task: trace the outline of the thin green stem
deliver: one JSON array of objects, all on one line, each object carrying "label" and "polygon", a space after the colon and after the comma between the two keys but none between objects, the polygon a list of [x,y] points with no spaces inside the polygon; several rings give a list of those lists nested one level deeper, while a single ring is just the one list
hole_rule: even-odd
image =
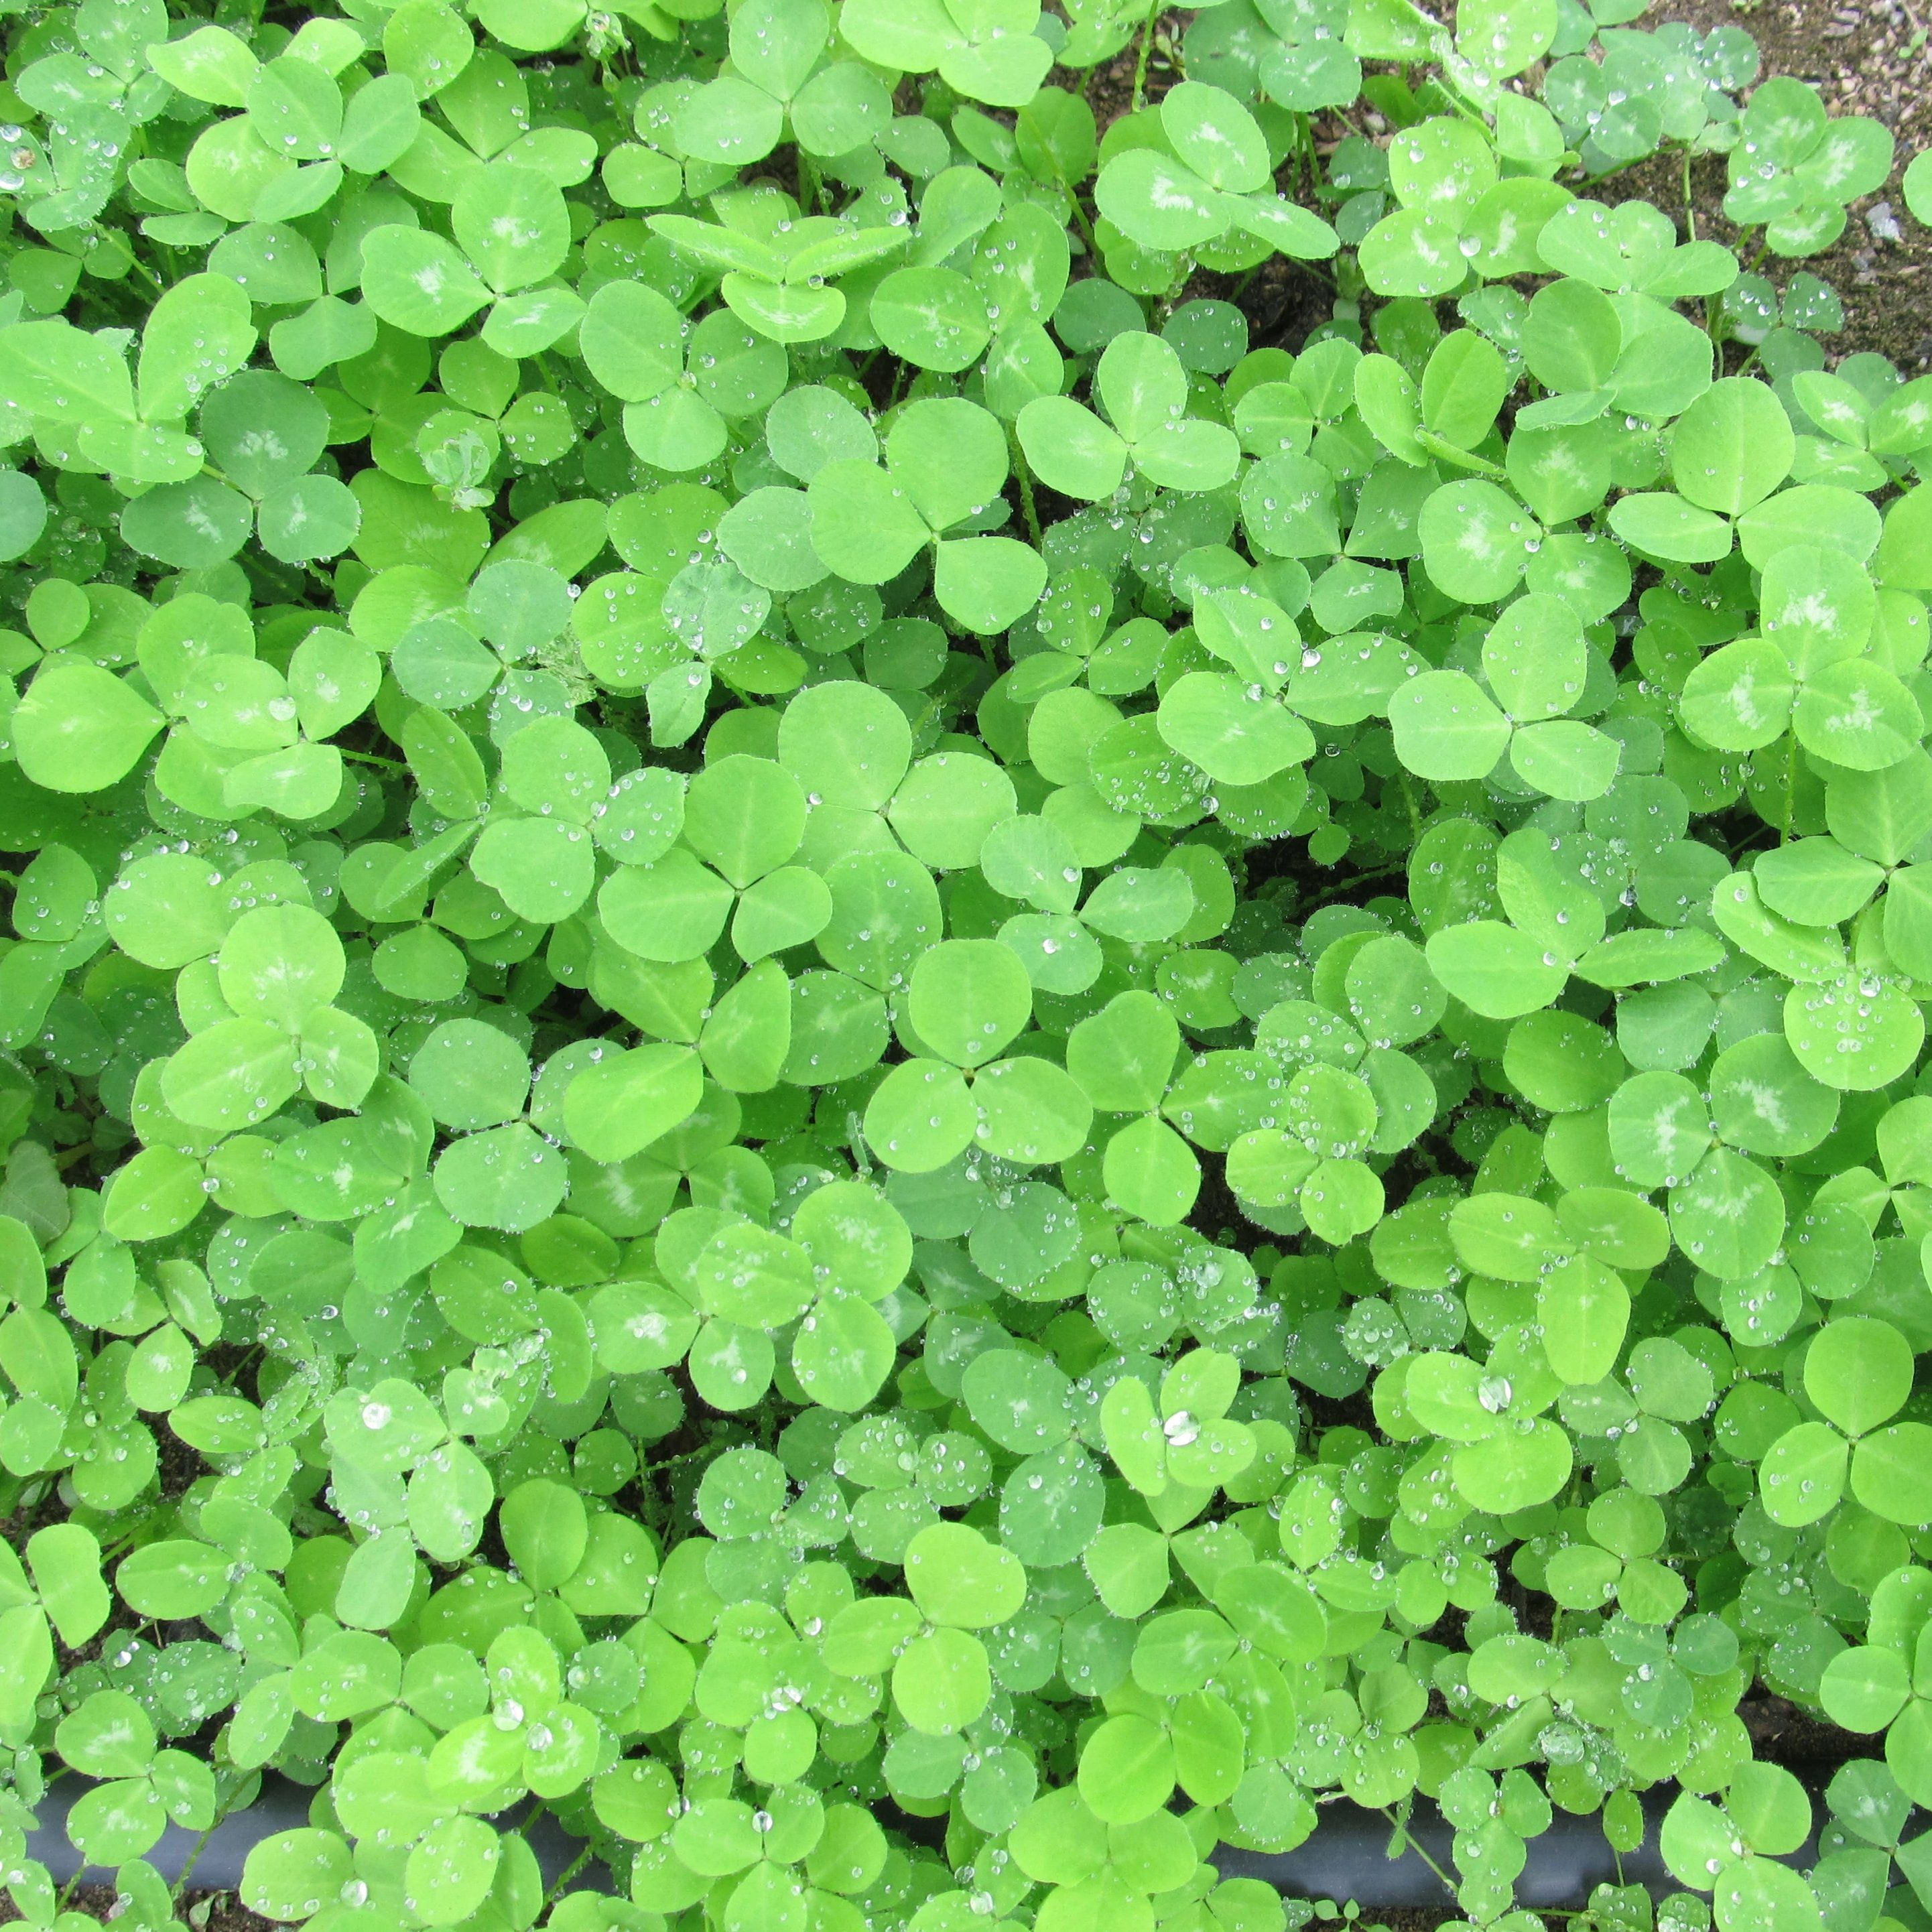
[{"label": "thin green stem", "polygon": [[166,287],[154,273],[152,268],[130,248],[130,266],[142,275],[158,293],[166,293]]},{"label": "thin green stem", "polygon": [[1150,0],[1142,24],[1137,49],[1131,106],[1132,112],[1138,112],[1145,105],[1146,80],[1154,29],[1161,9],[1162,0]]},{"label": "thin green stem", "polygon": [[1635,163],[1626,163],[1617,165],[1595,175],[1586,176],[1580,185],[1579,193],[1586,194],[1603,183],[1615,178],[1628,171]]},{"label": "thin green stem", "polygon": [[1380,1808],[1391,1825],[1453,1895],[1456,1891],[1456,1883],[1431,1856],[1420,1842],[1410,1832],[1407,1820],[1398,1817],[1392,1808]]},{"label": "thin green stem", "polygon": [[[1082,202],[1077,182],[1069,180],[1055,159],[1054,162],[1054,182],[1066,195],[1072,218],[1078,226],[1082,236],[1090,250],[1097,256],[1099,250],[1093,227]],[[1083,89],[1085,80],[1091,76],[1092,68],[1083,70]]]},{"label": "thin green stem", "polygon": [[405,763],[381,756],[338,747],[342,758],[398,773],[406,773],[410,768]]},{"label": "thin green stem", "polygon": [[266,1352],[260,1346],[256,1346],[250,1349],[220,1380],[220,1387],[232,1390],[238,1386],[242,1376],[255,1365]]},{"label": "thin green stem", "polygon": [[1406,872],[1406,863],[1400,862],[1352,874],[1347,878],[1300,902],[1304,913],[1356,889],[1368,881]]},{"label": "thin green stem", "polygon": [[1321,186],[1319,157],[1316,147],[1311,116],[1304,113],[1296,116],[1298,142],[1306,172],[1308,189],[1311,199],[1318,196]]},{"label": "thin green stem", "polygon": [[1687,226],[1687,238],[1693,242],[1697,239],[1696,213],[1693,194],[1690,148],[1687,146],[1683,154],[1682,180]]},{"label": "thin green stem", "polygon": [[544,1895],[546,1907],[557,1898],[570,1880],[590,1862],[592,1855],[590,1848],[587,1846],[559,1876]]},{"label": "thin green stem", "polygon": [[1156,329],[1163,326],[1187,287],[1195,267],[1193,256],[1189,252],[1184,252],[1178,256],[1176,276],[1156,304],[1154,321]]},{"label": "thin green stem", "polygon": [[177,1902],[181,1899],[204,1848],[217,1826],[212,1825],[200,1833],[184,1862],[181,1873],[170,1893],[171,1898]]},{"label": "thin green stem", "polygon": [[1063,182],[1063,185],[1066,187],[1070,212],[1090,254],[1097,259],[1100,252],[1094,230],[1082,203],[1077,188]]},{"label": "thin green stem", "polygon": [[1421,818],[1418,805],[1409,776],[1406,769],[1399,769],[1397,776],[1411,828],[1412,844],[1419,844],[1422,836]]},{"label": "thin green stem", "polygon": [[1033,546],[1037,550],[1042,543],[1042,532],[1034,498],[1030,469],[1018,436],[1016,428],[1009,428],[1009,440],[1015,473],[1018,485],[1024,518]]}]

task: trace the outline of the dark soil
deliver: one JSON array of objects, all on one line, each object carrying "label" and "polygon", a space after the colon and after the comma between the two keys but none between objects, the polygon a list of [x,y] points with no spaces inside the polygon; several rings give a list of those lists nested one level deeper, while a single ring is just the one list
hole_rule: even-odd
[{"label": "dark soil", "polygon": [[[1644,24],[1682,20],[1705,32],[1725,23],[1742,26],[1759,43],[1761,78],[1785,75],[1815,83],[1832,114],[1869,116],[1888,127],[1898,142],[1893,178],[1876,194],[1853,206],[1844,233],[1829,251],[1801,262],[1775,264],[1764,269],[1780,286],[1792,272],[1808,270],[1828,282],[1844,302],[1846,328],[1826,346],[1833,356],[1868,350],[1886,354],[1910,375],[1932,365],[1932,233],[1905,210],[1898,178],[1912,155],[1932,143],[1932,13],[1922,0],[1660,0]],[[1724,162],[1714,158],[1695,164],[1693,176],[1700,233],[1728,241],[1732,231],[1716,211],[1724,188]],[[1681,184],[1654,196],[1666,208],[1681,208]]]},{"label": "dark soil", "polygon": [[[1828,250],[1800,262],[1768,257],[1758,268],[1781,290],[1795,273],[1808,272],[1828,282],[1844,303],[1846,328],[1824,343],[1830,361],[1860,351],[1883,353],[1910,376],[1932,367],[1932,233],[1906,211],[1898,182],[1906,164],[1932,142],[1932,0],[1658,0],[1640,26],[1681,20],[1706,32],[1720,26],[1741,26],[1759,44],[1761,79],[1785,75],[1815,83],[1832,113],[1874,117],[1891,130],[1898,144],[1894,172],[1884,188],[1852,206],[1844,232]],[[1332,294],[1319,273],[1278,256],[1247,281],[1237,297],[1227,278],[1198,274],[1186,292],[1238,299],[1250,319],[1252,344],[1298,349],[1310,332],[1330,316]],[[1592,191],[1607,201],[1646,198],[1685,224],[1683,164],[1673,155],[1610,178]],[[1727,181],[1725,159],[1710,155],[1692,163],[1690,186],[1697,235],[1730,243],[1738,238],[1720,210]],[[1132,105],[1138,42],[1094,71],[1083,86],[1102,131]],[[1186,14],[1176,10],[1158,19],[1145,73],[1144,99],[1155,102],[1181,74],[1178,46]],[[1081,88],[1079,74],[1056,71],[1053,84]],[[1324,148],[1344,131],[1338,124],[1317,143]]]},{"label": "dark soil", "polygon": [[1785,1698],[1766,1694],[1747,1696],[1737,1712],[1750,1736],[1755,1757],[1782,1766],[1807,1781],[1822,1784],[1846,1762],[1874,1755],[1876,1739],[1849,1732]]}]

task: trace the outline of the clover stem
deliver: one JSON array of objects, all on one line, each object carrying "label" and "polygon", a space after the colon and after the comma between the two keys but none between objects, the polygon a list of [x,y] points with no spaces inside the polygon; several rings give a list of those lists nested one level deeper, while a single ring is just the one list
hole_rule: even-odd
[{"label": "clover stem", "polygon": [[1687,144],[1683,154],[1682,177],[1687,229],[1687,240],[1694,242],[1697,238],[1696,213],[1693,194],[1691,171],[1691,150]]},{"label": "clover stem", "polygon": [[1157,302],[1154,319],[1156,328],[1163,326],[1186,290],[1194,269],[1195,262],[1191,252],[1184,251],[1179,256],[1177,272],[1174,279]]},{"label": "clover stem", "polygon": [[806,212],[823,212],[824,202],[823,182],[814,160],[802,146],[796,149],[801,200],[809,202]]},{"label": "clover stem", "polygon": [[1418,1840],[1410,1833],[1406,1820],[1398,1816],[1392,1808],[1379,1808],[1409,1849],[1412,1849],[1453,1895],[1456,1889],[1455,1883]]},{"label": "clover stem", "polygon": [[1366,881],[1406,872],[1406,863],[1398,862],[1353,874],[1347,880],[1328,888],[1301,903],[1305,909],[1321,905],[1348,891],[1354,890]]},{"label": "clover stem", "polygon": [[545,1893],[544,1902],[547,1906],[561,1893],[564,1887],[589,1862],[592,1856],[590,1848],[586,1846],[577,1858],[559,1876]]},{"label": "clover stem", "polygon": [[200,1834],[184,1860],[180,1874],[170,1894],[172,1899],[178,1901],[188,1885],[196,1864],[216,1826],[212,1824]]},{"label": "clover stem", "polygon": [[1306,172],[1308,190],[1312,197],[1319,194],[1320,185],[1320,165],[1313,135],[1312,116],[1304,113],[1296,116],[1298,141]]},{"label": "clover stem", "polygon": [[148,266],[137,256],[133,255],[130,250],[130,266],[137,272],[159,292],[166,293],[167,286],[162,283]]},{"label": "clover stem", "polygon": [[1015,427],[1009,425],[1008,436],[1016,476],[1018,484],[1022,509],[1029,536],[1036,549],[1042,543],[1042,532],[1034,499],[1030,472]]},{"label": "clover stem", "polygon": [[222,1379],[220,1386],[231,1390],[236,1388],[242,1376],[265,1352],[258,1346],[251,1348],[232,1366]]},{"label": "clover stem", "polygon": [[1422,835],[1421,819],[1418,806],[1408,775],[1406,769],[1398,769],[1398,779],[1411,826],[1413,841],[1419,842]]},{"label": "clover stem", "polygon": [[1162,0],[1150,0],[1141,30],[1137,50],[1130,110],[1138,114],[1145,105],[1146,80],[1155,25],[1160,11]]},{"label": "clover stem", "polygon": [[1066,184],[1068,200],[1070,211],[1091,256],[1097,259],[1101,253],[1094,230],[1076,189],[1070,184]]},{"label": "clover stem", "polygon": [[405,763],[374,754],[338,747],[341,756],[345,758],[398,773],[406,772],[409,768]]}]

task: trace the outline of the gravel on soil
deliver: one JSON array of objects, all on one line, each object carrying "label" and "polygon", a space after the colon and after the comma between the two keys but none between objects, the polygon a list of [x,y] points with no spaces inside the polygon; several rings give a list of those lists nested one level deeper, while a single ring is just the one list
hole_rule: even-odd
[{"label": "gravel on soil", "polygon": [[[1681,20],[1705,33],[1723,24],[1742,26],[1759,44],[1761,79],[1782,74],[1814,83],[1833,116],[1859,115],[1879,120],[1893,133],[1898,147],[1892,178],[1876,194],[1852,206],[1844,236],[1824,254],[1795,262],[1768,258],[1760,269],[1781,288],[1793,273],[1808,271],[1830,283],[1845,307],[1846,329],[1823,343],[1829,361],[1853,352],[1875,351],[1890,357],[1908,376],[1932,368],[1932,232],[1906,210],[1898,181],[1906,162],[1932,142],[1932,0],[1661,0],[1640,25]],[[1717,211],[1725,185],[1724,162],[1714,157],[1693,164],[1700,233],[1729,242],[1735,232]],[[1668,211],[1679,212],[1678,192],[1666,187],[1652,196]]]},{"label": "gravel on soil", "polygon": [[[1635,26],[1683,21],[1704,33],[1724,25],[1742,27],[1759,44],[1760,80],[1785,75],[1814,83],[1833,116],[1862,115],[1882,122],[1898,143],[1893,175],[1881,189],[1852,206],[1844,232],[1828,250],[1799,261],[1767,256],[1757,269],[1781,290],[1799,272],[1828,281],[1845,308],[1845,329],[1821,340],[1829,364],[1852,352],[1876,351],[1890,358],[1908,377],[1932,368],[1932,232],[1906,210],[1899,182],[1906,164],[1932,143],[1932,0],[1659,0]],[[1330,296],[1316,274],[1277,258],[1240,295],[1256,345],[1277,343],[1294,350],[1328,313]],[[1646,198],[1673,217],[1686,239],[1682,159],[1673,153],[1609,177],[1592,191],[1606,201]],[[1056,70],[1052,83],[1085,92],[1102,130],[1131,106],[1138,40],[1088,76]],[[1691,190],[1698,236],[1736,244],[1738,232],[1720,212],[1727,178],[1724,158],[1711,154],[1692,162]],[[1178,50],[1187,14],[1175,9],[1158,16],[1145,75],[1145,99],[1155,103],[1182,74]],[[1187,295],[1230,296],[1233,279],[1197,274]],[[1325,149],[1347,130],[1318,124],[1318,146]],[[1747,242],[1739,250],[1748,264],[1756,246]],[[1453,22],[1453,3],[1434,8]],[[1372,131],[1383,130],[1378,116],[1367,116]]]}]

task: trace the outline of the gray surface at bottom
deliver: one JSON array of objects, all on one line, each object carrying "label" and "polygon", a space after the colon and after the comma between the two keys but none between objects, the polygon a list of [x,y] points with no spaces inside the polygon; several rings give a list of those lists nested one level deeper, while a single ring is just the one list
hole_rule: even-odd
[{"label": "gray surface at bottom", "polygon": [[[1401,1839],[1386,1816],[1340,1800],[1321,1805],[1316,1832],[1294,1850],[1274,1855],[1220,1846],[1213,1861],[1222,1876],[1260,1878],[1288,1896],[1355,1902],[1366,1910],[1436,1906],[1454,1909],[1454,1895],[1428,1861],[1450,1872],[1454,1829],[1430,1802],[1420,1800]],[[1642,1883],[1655,1894],[1678,1889],[1659,1852],[1659,1829],[1676,1790],[1662,1786],[1644,1795],[1646,1830],[1642,1846],[1618,1859],[1602,1833],[1600,1819],[1556,1813],[1550,1829],[1528,1844],[1527,1862],[1514,1886],[1516,1903],[1527,1907],[1582,1907],[1598,1883]],[[271,1773],[254,1804],[224,1820],[201,1844],[189,1881],[195,1889],[230,1890],[238,1886],[248,1851],[266,1838],[308,1825],[314,1790]],[[85,1868],[64,1830],[68,1808],[93,1781],[70,1775],[56,1781],[38,1808],[39,1826],[28,1836],[27,1852],[62,1883],[82,1869],[108,1877],[105,1868]],[[548,1887],[575,1862],[584,1846],[547,1811],[534,1819],[525,1834]],[[171,1884],[178,1880],[199,1840],[196,1834],[171,1824],[146,1859]],[[592,1862],[572,1880],[573,1889],[609,1891],[608,1870]],[[1816,1858],[1816,1844],[1809,1843],[1785,1862],[1804,1868]],[[499,1822],[512,1827],[516,1815],[506,1814]]]},{"label": "gray surface at bottom", "polygon": [[[1340,1799],[1320,1805],[1316,1830],[1303,1844],[1286,1853],[1269,1854],[1220,1846],[1214,1861],[1223,1877],[1250,1876],[1264,1880],[1288,1896],[1355,1901],[1366,1909],[1454,1906],[1454,1894],[1428,1861],[1453,1875],[1454,1828],[1432,1802],[1418,1799],[1406,1829],[1400,1834],[1387,1815]],[[1645,1829],[1641,1845],[1619,1857],[1604,1834],[1600,1815],[1580,1816],[1557,1810],[1548,1829],[1528,1843],[1526,1862],[1514,1887],[1516,1904],[1523,1907],[1581,1909],[1599,1884],[1641,1884],[1655,1897],[1684,1889],[1670,1874],[1660,1854],[1661,1822],[1678,1793],[1676,1786],[1664,1784],[1642,1794]],[[1780,1862],[1804,1870],[1816,1861],[1816,1834]]]},{"label": "gray surface at bottom", "polygon": [[[238,1886],[247,1856],[256,1844],[279,1833],[308,1826],[315,1790],[274,1774],[266,1774],[255,1802],[220,1821],[203,1842],[196,1833],[171,1823],[146,1859],[171,1885],[178,1882],[192,1856],[190,1885],[196,1890],[230,1890]],[[79,1870],[106,1880],[112,1868],[85,1866],[64,1828],[68,1810],[95,1781],[70,1774],[53,1783],[38,1809],[38,1826],[28,1837],[27,1856],[45,1865],[55,1882],[63,1884]],[[584,1846],[547,1811],[536,1817],[525,1834],[547,1887],[555,1882],[578,1858]],[[573,1889],[610,1891],[610,1874],[602,1864],[592,1864],[573,1880]],[[522,1814],[509,1813],[492,1822],[514,1829]]]},{"label": "gray surface at bottom", "polygon": [[[1386,1816],[1342,1800],[1322,1805],[1313,1835],[1291,1852],[1269,1854],[1220,1846],[1214,1860],[1223,1876],[1259,1877],[1291,1896],[1356,1901],[1366,1908],[1454,1906],[1454,1894],[1427,1860],[1452,1874],[1453,1828],[1431,1803],[1418,1802],[1406,1832],[1400,1834]],[[1514,1888],[1519,1906],[1582,1907],[1595,1886],[1604,1882],[1643,1883],[1654,1891],[1674,1890],[1657,1847],[1662,1806],[1653,1816],[1647,1806],[1644,1844],[1619,1861],[1603,1834],[1599,1819],[1556,1813],[1549,1829],[1528,1844],[1527,1862]]]}]

